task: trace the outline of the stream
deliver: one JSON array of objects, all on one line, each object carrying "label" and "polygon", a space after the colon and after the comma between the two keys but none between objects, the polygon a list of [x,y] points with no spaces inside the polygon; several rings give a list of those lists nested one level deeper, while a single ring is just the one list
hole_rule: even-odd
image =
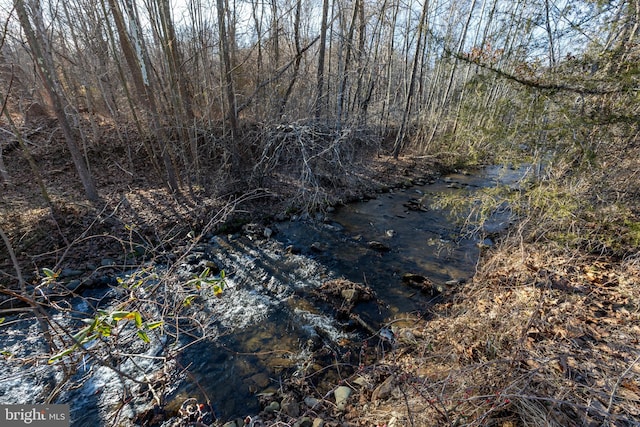
[{"label": "stream", "polygon": [[[199,326],[188,333],[167,329],[174,338],[160,337],[149,344],[137,343],[128,352],[139,354],[137,358],[125,358],[117,368],[139,379],[149,379],[160,372],[168,348],[180,348],[178,357],[171,361],[171,380],[164,392],[167,397],[167,410],[175,413],[186,398],[211,399],[215,416],[224,421],[255,414],[261,410],[258,396],[278,389],[282,377],[304,371],[310,355],[322,348],[330,348],[334,355],[348,352],[351,344],[368,340],[379,345],[393,339],[392,326],[426,315],[441,289],[458,287],[474,275],[481,245],[492,245],[491,241],[463,230],[448,210],[435,207],[432,202],[447,194],[469,194],[477,189],[505,185],[516,189],[527,170],[492,166],[472,172],[448,175],[431,182],[419,182],[410,187],[382,192],[373,199],[337,207],[320,218],[310,219],[293,218],[274,224],[268,228],[246,229],[239,233],[215,236],[193,248],[178,269],[179,277],[186,282],[208,265],[225,272],[226,287],[221,297],[203,298],[191,307],[189,315]],[[28,364],[11,363],[9,356],[0,369],[0,404],[40,403],[62,379],[60,369],[38,356],[45,349],[37,332],[38,324],[31,316],[8,316],[0,328],[0,350],[23,360],[28,356],[33,360]],[[73,426],[106,425],[129,425],[135,414],[143,410],[150,400],[143,387],[132,387],[139,394],[123,406],[123,379],[107,367],[86,360],[69,383],[57,395],[55,403],[70,403]],[[350,317],[341,317],[327,299],[319,297],[318,291],[325,282],[343,278],[369,289],[376,297],[353,305]],[[90,289],[69,303],[78,314],[90,312],[87,301],[97,301],[105,307],[117,296],[113,290]],[[510,214],[508,206],[493,214],[484,226],[484,235],[497,235],[509,226]],[[403,282],[408,273],[434,284],[434,292],[423,292]]]}]

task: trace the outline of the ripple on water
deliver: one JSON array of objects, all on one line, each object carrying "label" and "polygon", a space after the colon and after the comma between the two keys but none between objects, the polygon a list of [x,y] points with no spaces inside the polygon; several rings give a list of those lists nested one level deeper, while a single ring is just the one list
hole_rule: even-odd
[{"label": "ripple on water", "polygon": [[[329,279],[343,277],[354,282],[365,284],[374,290],[381,303],[367,302],[356,307],[358,317],[378,328],[391,318],[427,311],[431,299],[402,285],[402,275],[408,272],[422,275],[439,284],[462,281],[473,275],[478,254],[477,242],[474,237],[461,237],[460,231],[445,212],[429,209],[408,210],[406,204],[417,195],[424,197],[443,191],[471,191],[475,188],[492,185],[505,178],[515,188],[518,184],[510,170],[488,168],[477,175],[460,174],[414,190],[396,191],[367,202],[354,204],[339,208],[329,214],[331,225],[307,221],[281,222],[270,239],[241,236],[217,236],[198,249],[227,274],[227,288],[221,298],[207,297],[188,313],[199,320],[198,329],[209,337],[189,347],[189,338],[183,334],[179,342],[170,344],[185,347],[176,360],[176,372],[188,367],[191,376],[181,375],[167,385],[166,394],[170,408],[177,408],[188,396],[203,399],[203,391],[211,398],[218,415],[227,420],[259,411],[255,392],[278,383],[279,376],[303,363],[308,354],[307,342],[319,340],[335,344],[353,338],[354,332],[349,332],[310,297],[310,291]],[[121,407],[124,385],[136,387],[113,371],[99,364],[83,365],[69,387],[60,394],[58,403],[71,402],[74,425],[101,425],[118,413],[122,420],[149,405],[152,399],[141,397]],[[5,363],[0,374],[0,403],[30,403],[43,400],[55,382],[60,380],[60,370],[55,366],[46,366],[41,358],[38,363],[25,366]],[[38,327],[32,320],[1,327],[0,346],[24,358],[44,353],[43,343],[38,339]],[[133,361],[125,358],[118,368],[141,381],[160,370],[163,362],[158,357],[166,354],[162,343],[154,342],[153,346],[132,349],[142,354]],[[390,249],[383,253],[372,249],[366,242],[378,241]],[[78,299],[76,309],[85,313],[89,308]],[[325,250],[316,252],[312,248],[314,243],[320,243]],[[192,273],[185,272],[180,280],[187,281]],[[455,188],[449,187],[452,182],[461,184]]]}]

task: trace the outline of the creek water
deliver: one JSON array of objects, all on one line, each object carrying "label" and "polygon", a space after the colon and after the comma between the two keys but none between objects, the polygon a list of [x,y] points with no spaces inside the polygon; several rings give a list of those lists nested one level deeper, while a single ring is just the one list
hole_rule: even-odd
[{"label": "creek water", "polygon": [[[228,271],[232,289],[227,300],[243,307],[238,316],[228,316],[233,309],[218,301],[215,311],[216,315],[230,320],[216,343],[204,342],[192,352],[197,355],[198,373],[220,417],[224,420],[260,410],[254,392],[277,387],[280,374],[288,368],[292,370],[304,363],[309,341],[319,336],[335,347],[340,343],[369,338],[370,332],[347,327],[344,320],[339,322],[320,304],[308,295],[329,278],[342,278],[369,286],[377,294],[377,300],[357,304],[353,311],[369,326],[377,330],[391,323],[402,323],[402,318],[412,319],[424,315],[434,298],[402,284],[402,276],[406,273],[419,274],[439,285],[460,284],[473,276],[480,251],[481,235],[465,232],[449,210],[430,207],[431,201],[450,193],[471,194],[478,189],[500,185],[516,188],[523,177],[523,170],[495,166],[484,168],[471,174],[452,174],[435,181],[378,194],[376,198],[339,207],[319,221],[292,220],[274,224],[275,234],[269,240],[247,236],[227,236],[214,239],[217,264]],[[494,212],[483,227],[488,234],[498,233],[509,225],[510,214],[508,208]],[[178,392],[176,403],[199,391],[193,383]],[[186,354],[184,363],[192,363],[191,355]]]},{"label": "creek water", "polygon": [[[453,174],[430,182],[378,194],[376,198],[339,207],[320,220],[287,220],[273,225],[274,234],[267,239],[262,233],[244,233],[213,237],[193,250],[193,260],[211,262],[226,273],[227,286],[221,298],[211,298],[198,305],[190,315],[199,323],[201,340],[190,346],[191,337],[184,335],[175,345],[184,346],[176,360],[174,379],[166,392],[169,411],[176,411],[185,399],[211,400],[217,417],[226,420],[259,412],[258,394],[278,389],[282,375],[289,375],[305,364],[311,352],[324,345],[335,349],[354,341],[376,338],[375,333],[402,319],[425,315],[435,298],[404,285],[401,280],[405,273],[417,274],[440,286],[457,286],[473,276],[479,254],[480,235],[466,232],[447,209],[440,209],[432,202],[445,195],[455,193],[470,195],[479,188],[501,185],[516,187],[526,172],[497,166],[483,168],[471,174]],[[121,379],[108,368],[89,364],[59,396],[56,403],[70,403],[73,425],[111,425],[115,419],[122,425],[144,406],[115,404],[122,399]],[[6,364],[0,372],[0,403],[33,403],[47,393],[60,378],[61,373],[41,363],[26,369]],[[368,286],[378,298],[358,304],[353,310],[365,328],[360,328],[337,316],[313,294],[326,280],[342,278]],[[17,354],[26,351],[25,340],[34,340],[31,351],[41,351],[41,345],[29,331],[37,327],[35,322],[16,318],[2,331],[0,346]],[[142,379],[160,369],[166,342],[160,341],[140,350],[141,357],[118,368]],[[510,215],[506,207],[495,212],[485,224],[485,231],[491,235],[507,228]],[[181,276],[186,280],[193,274],[186,262]],[[79,312],[88,308],[76,307]]]}]

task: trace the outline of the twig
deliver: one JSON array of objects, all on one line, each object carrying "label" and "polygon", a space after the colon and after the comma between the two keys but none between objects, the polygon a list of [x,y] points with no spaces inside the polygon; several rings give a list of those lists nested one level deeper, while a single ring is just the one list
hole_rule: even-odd
[{"label": "twig", "polygon": [[621,383],[624,378],[638,361],[640,360],[640,354],[638,354],[638,355],[635,359],[619,377],[617,381],[612,390],[609,400],[607,408],[607,412],[611,413],[611,408],[613,404],[613,400],[616,393]]},{"label": "twig", "polygon": [[114,164],[120,169],[131,177],[134,177],[134,174],[131,172],[125,169],[116,161],[114,161]]},{"label": "twig", "polygon": [[413,413],[411,409],[411,405],[409,403],[407,394],[403,385],[404,384],[401,380],[399,387],[403,395],[404,400],[410,424],[412,427],[415,425],[414,422],[414,418]]}]

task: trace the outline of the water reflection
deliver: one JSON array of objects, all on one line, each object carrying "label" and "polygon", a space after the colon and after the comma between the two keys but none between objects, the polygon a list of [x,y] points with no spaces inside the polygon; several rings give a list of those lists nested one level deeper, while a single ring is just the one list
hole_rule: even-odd
[{"label": "water reflection", "polygon": [[[191,336],[202,336],[202,340],[194,344],[183,332],[178,345],[185,346],[178,356],[178,370],[183,373],[168,397],[168,413],[175,412],[187,398],[196,398],[200,403],[210,399],[218,418],[228,420],[259,412],[258,395],[278,388],[282,375],[302,370],[309,353],[327,349],[329,358],[339,357],[349,363],[358,364],[344,344],[361,342],[374,336],[381,339],[377,331],[395,319],[421,316],[428,312],[436,296],[405,285],[401,279],[405,273],[418,274],[441,286],[464,282],[474,274],[479,253],[479,237],[462,231],[448,210],[435,208],[428,202],[446,194],[469,194],[478,188],[495,186],[499,183],[517,188],[522,172],[494,166],[472,174],[454,174],[431,183],[381,194],[375,199],[338,208],[323,221],[286,221],[275,225],[276,232],[270,239],[242,234],[216,237],[199,249],[208,260],[227,273],[228,286],[222,298],[203,299],[195,312],[189,313],[198,323]],[[357,304],[350,319],[338,318],[335,307],[318,297],[314,291],[331,278],[342,278],[371,287],[378,299]],[[487,225],[497,231],[508,225],[509,210],[494,215]],[[93,421],[100,415],[86,413]],[[186,272],[185,281],[192,277]]]},{"label": "water reflection", "polygon": [[[463,282],[474,274],[479,254],[479,237],[464,233],[446,210],[429,208],[427,201],[442,194],[456,192],[463,194],[482,187],[490,187],[498,184],[516,186],[523,172],[507,168],[491,167],[474,174],[454,174],[432,183],[382,194],[376,199],[341,207],[329,215],[324,222],[292,221],[277,224],[277,234],[269,241],[253,241],[245,237],[219,239],[218,257],[222,268],[234,268],[237,289],[243,292],[242,302],[237,300],[241,293],[227,295],[228,301],[245,306],[247,318],[260,319],[238,330],[231,327],[226,335],[215,344],[206,344],[182,356],[186,359],[196,357],[202,381],[224,420],[245,415],[257,407],[254,392],[276,383],[283,369],[296,369],[309,340],[320,339],[336,342],[350,336],[328,312],[327,308],[311,297],[311,291],[328,278],[340,277],[370,286],[378,296],[378,301],[358,304],[353,312],[368,326],[378,330],[391,320],[412,314],[422,315],[428,311],[434,298],[402,284],[402,274],[413,273],[421,275],[440,285]],[[506,226],[509,213],[494,215],[486,225],[497,231]],[[263,317],[252,314],[251,294],[258,301],[264,301],[267,294],[270,302],[263,306]],[[224,305],[216,312],[227,326],[244,322],[224,320]]]}]

